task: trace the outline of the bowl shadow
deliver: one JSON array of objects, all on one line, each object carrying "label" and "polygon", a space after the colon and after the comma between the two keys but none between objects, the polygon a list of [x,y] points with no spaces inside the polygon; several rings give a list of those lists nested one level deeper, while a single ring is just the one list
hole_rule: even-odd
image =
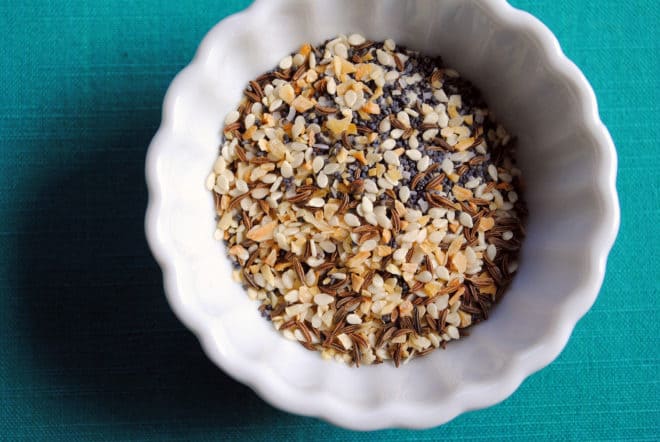
[{"label": "bowl shadow", "polygon": [[[208,360],[195,337],[179,322],[169,308],[164,295],[160,271],[147,246],[143,228],[147,194],[144,178],[144,160],[146,149],[160,119],[160,91],[146,91],[147,102],[143,109],[119,108],[102,95],[80,97],[93,109],[113,108],[121,118],[109,118],[102,112],[82,112],[66,125],[76,128],[75,149],[63,149],[61,138],[43,150],[56,166],[31,183],[37,203],[26,205],[18,215],[18,223],[26,234],[18,236],[14,273],[20,297],[18,307],[27,340],[26,370],[37,373],[39,383],[51,391],[67,392],[58,399],[63,407],[95,407],[94,416],[104,421],[179,422],[205,422],[213,428],[261,423],[285,415],[266,404],[248,388],[232,380]],[[51,133],[64,133],[61,128],[51,128]]]}]

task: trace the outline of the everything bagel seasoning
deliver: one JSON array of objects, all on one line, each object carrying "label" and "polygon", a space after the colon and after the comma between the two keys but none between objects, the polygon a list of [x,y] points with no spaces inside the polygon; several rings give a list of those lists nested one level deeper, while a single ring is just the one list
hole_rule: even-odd
[{"label": "everything bagel seasoning", "polygon": [[517,257],[524,234],[525,205],[521,196],[521,178],[513,157],[514,140],[494,120],[479,91],[436,57],[429,57],[396,45],[392,40],[373,42],[357,34],[337,37],[315,48],[308,44],[281,60],[277,68],[249,82],[238,107],[225,117],[221,152],[206,183],[213,193],[218,220],[215,238],[224,240],[235,268],[232,276],[246,287],[249,298],[259,301],[259,312],[287,337],[322,355],[358,365],[392,360],[397,366],[415,356],[422,356],[467,334],[465,329],[487,318],[492,306],[502,297],[517,268]]}]

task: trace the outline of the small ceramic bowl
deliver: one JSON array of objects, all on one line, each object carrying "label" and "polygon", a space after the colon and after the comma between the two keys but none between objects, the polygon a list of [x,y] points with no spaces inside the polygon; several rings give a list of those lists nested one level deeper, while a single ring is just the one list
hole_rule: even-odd
[{"label": "small ceramic bowl", "polygon": [[[370,0],[352,1],[258,0],[247,10],[223,20],[204,38],[193,61],[174,80],[165,97],[162,123],[149,149],[146,170],[150,196],[146,220],[147,237],[154,254],[163,270],[166,294],[176,314],[199,338],[206,353],[222,370],[249,386],[270,403],[289,412],[320,417],[342,426],[362,430],[395,427],[425,428],[445,423],[465,411],[490,406],[508,397],[526,377],[550,363],[564,347],[576,323],[593,304],[603,280],[606,259],[619,227],[619,211],[615,187],[616,155],[612,140],[599,118],[594,92],[580,71],[564,56],[554,35],[535,18],[508,5],[504,0]],[[222,244],[214,240],[215,216],[211,195],[204,184],[218,151],[224,115],[236,106],[247,81],[272,68],[285,55],[297,49],[303,42],[319,43],[338,34],[356,32],[376,41],[392,37],[396,42],[430,55],[437,54],[478,86],[504,126],[519,137],[519,160],[527,185],[526,193],[530,214],[518,272],[508,292],[487,321],[471,329],[470,337],[396,369],[392,364],[355,368],[327,360],[282,337],[257,311],[257,306],[230,277],[231,267]]]}]

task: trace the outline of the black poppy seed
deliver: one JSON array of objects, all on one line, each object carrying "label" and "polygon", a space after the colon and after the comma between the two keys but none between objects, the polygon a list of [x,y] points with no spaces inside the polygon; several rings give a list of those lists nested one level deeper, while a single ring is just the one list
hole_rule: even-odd
[{"label": "black poppy seed", "polygon": [[399,278],[399,284],[402,290],[402,295],[406,295],[406,294],[410,293],[410,288],[408,284],[403,278]]},{"label": "black poppy seed", "polygon": [[269,304],[268,304],[262,309],[260,313],[262,317],[270,321],[271,319],[272,306]]}]

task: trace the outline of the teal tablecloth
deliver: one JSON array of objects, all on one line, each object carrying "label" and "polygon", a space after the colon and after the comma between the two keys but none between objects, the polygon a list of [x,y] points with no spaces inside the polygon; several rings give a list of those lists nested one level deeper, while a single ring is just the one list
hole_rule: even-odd
[{"label": "teal tablecloth", "polygon": [[660,3],[653,1],[516,0],[514,4],[537,15],[555,32],[568,55],[584,70],[598,96],[604,121],[610,129],[618,149],[622,227],[610,259],[606,280],[595,306],[578,325],[567,348],[554,363],[525,382],[511,398],[490,409],[469,413],[442,427],[426,431],[347,432],[312,418],[302,418],[277,411],[215,368],[202,353],[195,339],[172,315],[163,296],[160,273],[145,244],[142,227],[146,196],[142,167],[146,148],[159,122],[161,101],[171,79],[189,60],[204,33],[221,18],[247,6],[248,0],[159,1],[5,0],[0,2],[0,295],[0,440],[226,440],[313,440],[325,437],[335,440],[566,439],[660,439],[659,265],[660,223],[660,142],[659,103]]}]

